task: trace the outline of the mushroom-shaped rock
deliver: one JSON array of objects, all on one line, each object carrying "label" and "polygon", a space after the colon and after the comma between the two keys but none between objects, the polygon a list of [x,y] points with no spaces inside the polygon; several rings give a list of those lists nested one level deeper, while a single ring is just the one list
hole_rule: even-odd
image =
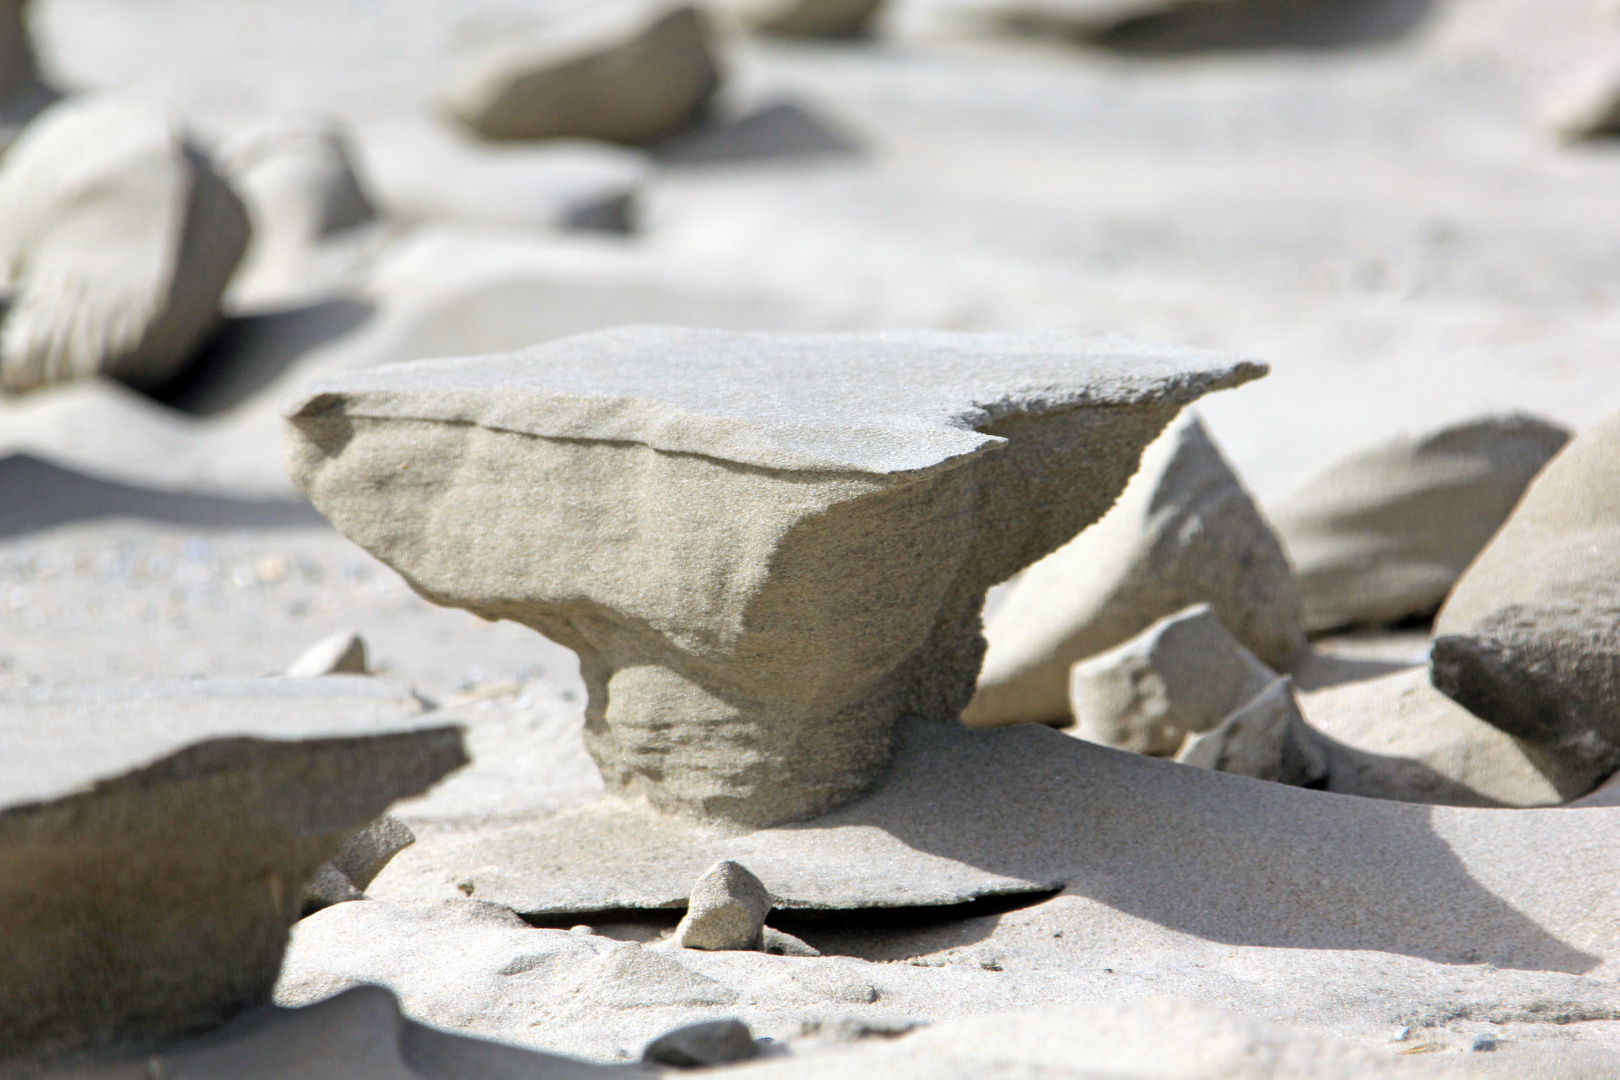
[{"label": "mushroom-shaped rock", "polygon": [[1023,574],[985,628],[989,646],[978,691],[963,717],[973,727],[1062,720],[1069,716],[1068,683],[1072,664],[1124,642],[1158,620],[1195,603],[1208,602],[1221,623],[1266,665],[1284,671],[1304,641],[1300,599],[1288,561],[1270,527],[1197,418],[1191,414],[1175,422],[1142,456],[1140,469],[1106,516]]},{"label": "mushroom-shaped rock", "polygon": [[676,929],[675,940],[682,947],[709,950],[758,950],[761,946],[765,920],[774,902],[770,893],[755,875],[736,861],[722,860],[705,872],[692,887],[687,912]]},{"label": "mushroom-shaped rock", "polygon": [[858,796],[882,773],[899,717],[954,721],[971,695],[984,646],[977,619],[986,589],[1057,546],[1106,510],[1135,468],[1142,449],[1188,400],[1263,375],[1261,363],[1107,337],[900,332],[793,336],[637,326],[588,334],[505,355],[403,364],[318,382],[291,408],[290,472],[318,508],[347,536],[395,568],[429,600],[523,623],[576,650],[588,690],[586,743],[611,789],[645,796],[658,808],[759,826],[813,816]]},{"label": "mushroom-shaped rock", "polygon": [[351,678],[302,680],[270,678],[79,686],[0,693],[0,728],[7,748],[0,765],[0,1057],[63,1050],[125,1038],[161,1038],[204,1028],[269,999],[306,883],[356,829],[398,799],[419,793],[466,761],[459,729],[431,722],[404,687]]},{"label": "mushroom-shaped rock", "polygon": [[1470,562],[1504,522],[1529,483],[1569,439],[1568,431],[1535,418],[1518,414],[1476,418],[1417,437],[1400,436],[1338,460],[1267,509],[1294,566],[1304,604],[1306,628],[1313,631],[1353,625],[1376,625],[1434,613]]},{"label": "mushroom-shaped rock", "polygon": [[1079,738],[1135,752],[1163,756],[1176,755],[1189,735],[1210,731],[1276,681],[1278,676],[1231,636],[1207,604],[1198,604],[1161,620],[1128,642],[1073,666],[1069,690]]},{"label": "mushroom-shaped rock", "polygon": [[96,97],[57,104],[29,126],[8,153],[0,170],[0,289],[12,293],[0,338],[0,389],[12,392],[107,374],[144,389],[175,376],[219,321],[219,300],[247,245],[250,227],[244,205],[159,109],[117,97]]},{"label": "mushroom-shaped rock", "polygon": [[476,133],[491,139],[596,138],[625,143],[644,143],[669,134],[691,121],[706,105],[721,83],[707,17],[692,4],[611,3],[548,34],[508,36],[469,55],[455,70],[443,95],[446,108]]},{"label": "mushroom-shaped rock", "polygon": [[1543,746],[1563,760],[1565,767],[1610,771],[1620,764],[1620,418],[1618,414],[1577,435],[1533,481],[1509,519],[1459,580],[1437,618],[1431,664],[1433,684],[1478,717],[1519,738]]}]

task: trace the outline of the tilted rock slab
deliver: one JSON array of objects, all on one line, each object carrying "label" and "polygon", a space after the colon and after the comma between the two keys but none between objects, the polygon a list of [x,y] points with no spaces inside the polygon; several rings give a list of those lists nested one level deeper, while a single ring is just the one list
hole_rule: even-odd
[{"label": "tilted rock slab", "polygon": [[129,1038],[163,1038],[202,1029],[269,1000],[306,880],[342,846],[347,836],[400,798],[419,793],[465,761],[459,728],[432,724],[402,687],[349,678],[302,680],[268,678],[75,686],[0,693],[0,728],[7,748],[0,765],[0,1058],[94,1045]]},{"label": "tilted rock slab", "polygon": [[1073,665],[1070,678],[1071,707],[1077,722],[1074,734],[1082,739],[1134,752],[1166,757],[1177,754],[1190,734],[1210,731],[1277,680],[1278,674],[1263,664],[1227,631],[1207,604],[1198,604],[1160,620],[1123,645]]},{"label": "tilted rock slab", "polygon": [[552,33],[531,37],[514,34],[471,55],[455,69],[443,94],[443,106],[471,129],[491,139],[596,138],[625,143],[644,143],[669,134],[690,122],[707,104],[720,85],[720,73],[711,43],[712,31],[704,12],[688,3],[613,3]]},{"label": "tilted rock slab", "polygon": [[1293,564],[1304,602],[1306,629],[1315,631],[1353,625],[1380,625],[1434,612],[1469,564],[1507,518],[1533,478],[1569,439],[1568,431],[1530,416],[1510,415],[1478,418],[1417,437],[1399,437],[1361,451],[1328,466],[1267,510]]},{"label": "tilted rock slab", "polygon": [[1577,435],[1532,483],[1510,518],[1460,579],[1437,618],[1430,666],[1434,685],[1478,717],[1523,740],[1541,745],[1574,768],[1612,771],[1620,762],[1620,418],[1618,414]]},{"label": "tilted rock slab", "polygon": [[17,392],[106,374],[145,389],[178,374],[219,321],[219,300],[248,243],[250,228],[244,205],[159,108],[116,97],[90,97],[55,105],[27,128],[0,166],[0,290],[12,293],[0,332],[0,391]]},{"label": "tilted rock slab", "polygon": [[1327,790],[1348,795],[1457,806],[1555,806],[1590,791],[1603,773],[1560,760],[1553,752],[1514,737],[1476,717],[1430,685],[1427,668],[1413,669],[1304,695],[1301,705],[1308,726],[1321,737],[1317,740],[1327,760]]},{"label": "tilted rock slab", "polygon": [[1157,620],[1200,602],[1208,602],[1223,625],[1265,664],[1283,671],[1304,642],[1300,601],[1290,567],[1275,536],[1197,418],[1189,415],[1176,423],[1143,454],[1140,470],[1105,517],[1028,570],[986,625],[989,646],[977,694],[963,716],[969,726],[1061,721],[1069,716],[1069,674],[1072,664],[1124,642]]},{"label": "tilted rock slab", "polygon": [[578,336],[511,354],[393,366],[317,382],[290,411],[289,471],[315,504],[344,534],[391,565],[428,600],[526,624],[578,652],[589,695],[586,743],[610,788],[648,798],[656,808],[758,826],[811,817],[861,794],[885,768],[894,722],[904,715],[954,721],[971,695],[984,647],[977,620],[986,588],[1054,548],[1108,508],[1145,446],[1188,400],[1263,375],[1262,364],[1114,338],[1067,335],[960,335],[926,331],[786,336],[635,326]]}]

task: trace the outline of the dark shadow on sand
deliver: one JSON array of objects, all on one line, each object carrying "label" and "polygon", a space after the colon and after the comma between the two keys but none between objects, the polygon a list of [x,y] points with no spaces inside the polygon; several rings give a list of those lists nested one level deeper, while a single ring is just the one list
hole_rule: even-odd
[{"label": "dark shadow on sand", "polygon": [[[1094,33],[1070,32],[1079,41],[1119,53],[1144,57],[1283,49],[1330,50],[1391,43],[1418,31],[1437,6],[1436,0],[1188,0],[1171,11],[1128,18]],[[1050,20],[1037,17],[1011,20],[1014,30],[1049,35],[1063,31]]]},{"label": "dark shadow on sand", "polygon": [[709,165],[771,162],[817,158],[862,157],[867,150],[861,140],[796,101],[785,100],[768,104],[738,118],[713,118],[652,148],[660,162],[671,165]]},{"label": "dark shadow on sand", "polygon": [[94,478],[21,453],[0,458],[0,538],[9,538],[77,522],[118,517],[194,526],[264,528],[321,525],[326,521],[308,502],[289,500],[250,500],[163,491]]},{"label": "dark shadow on sand", "polygon": [[[1176,765],[1086,743],[1035,724],[985,733],[927,721],[907,721],[899,728],[894,763],[875,793],[810,823],[780,827],[785,831],[864,825],[880,828],[910,847],[1000,875],[1067,884],[1069,891],[1172,929],[1232,945],[1392,952],[1443,963],[1491,963],[1501,967],[1581,973],[1596,967],[1600,959],[1563,942],[1480,884],[1431,824],[1433,814],[1466,812],[1314,792]],[[1546,870],[1523,867],[1518,880],[1556,891],[1556,875],[1574,873],[1550,852]],[[1510,830],[1547,811],[1487,811],[1495,828]],[[1493,858],[1490,836],[1473,838],[1480,857]]]},{"label": "dark shadow on sand", "polygon": [[371,304],[355,300],[337,299],[276,312],[228,318],[197,357],[179,376],[150,395],[164,404],[198,417],[225,413],[263,390],[316,349],[361,328],[375,312]]}]

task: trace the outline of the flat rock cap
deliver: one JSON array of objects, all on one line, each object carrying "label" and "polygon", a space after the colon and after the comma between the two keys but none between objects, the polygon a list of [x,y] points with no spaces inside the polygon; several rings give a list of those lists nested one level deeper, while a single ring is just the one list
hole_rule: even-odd
[{"label": "flat rock cap", "polygon": [[1269,369],[1262,362],[1108,335],[1064,333],[970,334],[922,330],[853,333],[783,334],[634,325],[574,336],[506,354],[392,365],[343,375],[313,384],[287,413],[294,424],[338,412],[349,417],[462,423],[538,437],[634,443],[773,470],[890,474],[928,470],[1005,442],[977,430],[1006,417],[1057,412],[1084,406],[1177,404],[1260,377]]},{"label": "flat rock cap", "polygon": [[404,684],[350,676],[316,678],[228,678],[76,685],[0,691],[0,810],[86,791],[101,782],[157,762],[189,746],[214,739],[243,738],[277,741],[359,738],[450,728],[444,721],[422,714],[421,704]]}]

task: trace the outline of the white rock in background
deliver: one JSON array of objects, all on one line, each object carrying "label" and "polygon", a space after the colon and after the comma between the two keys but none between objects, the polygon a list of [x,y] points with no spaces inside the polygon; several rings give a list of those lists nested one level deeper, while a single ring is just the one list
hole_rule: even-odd
[{"label": "white rock in background", "polygon": [[1556,90],[1543,105],[1543,122],[1557,136],[1570,142],[1620,135],[1620,63],[1611,61],[1582,71]]},{"label": "white rock in background", "polygon": [[762,32],[787,36],[841,37],[854,36],[866,31],[883,4],[883,0],[730,0],[730,6],[747,26]]},{"label": "white rock in background", "polygon": [[457,65],[442,96],[446,110],[479,134],[493,139],[595,138],[624,143],[645,143],[669,134],[695,119],[719,87],[720,77],[707,16],[691,4],[618,3],[537,35],[509,34],[480,48]]},{"label": "white rock in background", "polygon": [[300,655],[284,674],[290,677],[314,677],[343,674],[364,675],[367,670],[367,650],[364,638],[356,631],[339,631],[321,640]]},{"label": "white rock in background", "polygon": [[627,148],[573,139],[533,145],[484,142],[425,117],[410,117],[360,127],[357,138],[365,173],[380,203],[394,216],[409,221],[456,220],[535,229],[580,228],[629,231],[634,203],[649,171],[645,154]]},{"label": "white rock in background", "polygon": [[984,629],[989,645],[976,694],[962,718],[972,727],[1057,721],[1069,716],[1068,681],[1071,665],[1131,638],[1156,620],[1196,603],[1208,602],[1223,625],[1266,665],[1285,671],[1304,642],[1300,599],[1288,563],[1275,536],[1197,418],[1188,413],[1145,450],[1139,470],[1108,514],[1064,546],[1025,571]]},{"label": "white rock in background", "polygon": [[1074,665],[1070,675],[1070,699],[1079,738],[1130,751],[1161,756],[1176,755],[1190,734],[1209,731],[1276,681],[1278,674],[1261,663],[1228,632],[1207,604],[1199,604],[1162,619],[1128,642]]},{"label": "white rock in background", "polygon": [[1310,729],[1325,737],[1317,740],[1327,760],[1327,790],[1343,794],[1408,802],[1464,806],[1550,806],[1586,793],[1602,774],[1563,767],[1553,755],[1511,736],[1476,717],[1432,687],[1425,667],[1303,695],[1301,706]]},{"label": "white rock in background", "polygon": [[745,867],[735,861],[721,860],[705,872],[694,885],[690,893],[688,910],[675,931],[674,939],[681,947],[708,950],[757,950],[761,948],[764,922],[774,903],[774,898],[758,878]]},{"label": "white rock in background", "polygon": [[252,241],[230,293],[237,307],[266,307],[304,302],[355,284],[367,256],[381,240],[379,232],[362,228],[376,221],[376,212],[356,171],[347,133],[333,120],[271,123],[239,134],[221,152],[221,169],[245,201],[253,227]]},{"label": "white rock in background", "polygon": [[9,393],[106,374],[140,387],[159,385],[183,368],[219,320],[219,300],[249,241],[249,221],[241,202],[161,110],[138,102],[114,97],[91,97],[54,105],[25,130],[0,166],[0,288],[13,294],[0,336],[0,387]]},{"label": "white rock in background", "polygon": [[1305,607],[1306,628],[1315,631],[1354,625],[1381,625],[1434,612],[1465,569],[1509,515],[1528,484],[1568,440],[1568,431],[1532,417],[1515,414],[1472,419],[1417,437],[1399,437],[1352,454],[1325,468],[1267,509],[1293,564]]},{"label": "white rock in background", "polygon": [[1210,731],[1192,734],[1175,758],[1180,763],[1257,779],[1302,786],[1320,781],[1327,773],[1327,761],[1302,719],[1290,679],[1284,676],[1271,684]]}]

